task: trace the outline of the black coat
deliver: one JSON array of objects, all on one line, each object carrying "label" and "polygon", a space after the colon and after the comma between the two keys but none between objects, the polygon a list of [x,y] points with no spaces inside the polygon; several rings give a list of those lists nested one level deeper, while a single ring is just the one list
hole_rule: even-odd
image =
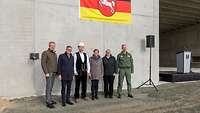
[{"label": "black coat", "polygon": [[110,56],[108,59],[105,55],[103,58],[104,73],[104,76],[112,76],[115,72],[116,74],[118,69],[117,66],[117,62],[114,56]]},{"label": "black coat", "polygon": [[61,74],[62,80],[73,80],[74,72],[74,58],[71,53],[70,57],[68,57],[66,53],[63,54],[59,55],[58,64],[58,74]]}]

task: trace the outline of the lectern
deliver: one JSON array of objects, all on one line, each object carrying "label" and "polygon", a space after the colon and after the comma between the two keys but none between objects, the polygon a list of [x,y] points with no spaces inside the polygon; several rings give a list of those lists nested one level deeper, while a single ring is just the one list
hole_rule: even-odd
[{"label": "lectern", "polygon": [[176,55],[177,69],[177,73],[190,73],[191,69],[191,52],[189,51],[180,51],[182,52],[177,52]]}]

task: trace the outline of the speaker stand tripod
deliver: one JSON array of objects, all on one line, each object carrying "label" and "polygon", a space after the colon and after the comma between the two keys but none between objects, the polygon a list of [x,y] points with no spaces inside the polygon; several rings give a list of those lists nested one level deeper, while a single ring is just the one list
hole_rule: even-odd
[{"label": "speaker stand tripod", "polygon": [[[151,67],[152,69],[151,62],[152,57],[151,59],[152,56],[151,51],[152,53],[152,47],[150,47],[150,63],[149,70],[150,68],[149,73],[149,79],[141,85],[135,89],[138,89],[144,85],[153,85],[153,86],[158,93],[158,88],[157,88],[152,80],[151,76],[152,77]],[[146,83],[150,82],[149,83],[149,84]]]}]

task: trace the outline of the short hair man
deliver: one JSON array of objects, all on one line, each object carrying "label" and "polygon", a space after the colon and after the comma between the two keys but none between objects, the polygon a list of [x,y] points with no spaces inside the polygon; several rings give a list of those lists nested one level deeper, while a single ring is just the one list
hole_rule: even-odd
[{"label": "short hair man", "polygon": [[126,77],[127,87],[128,93],[128,97],[133,98],[132,94],[131,79],[131,73],[133,73],[133,60],[132,56],[127,50],[127,46],[126,44],[122,44],[121,49],[122,47],[122,49],[121,53],[118,54],[117,59],[119,70],[119,78],[117,91],[118,93],[118,98],[121,98],[122,92],[123,83],[124,77]]},{"label": "short hair man", "polygon": [[57,55],[55,51],[56,44],[54,43],[56,42],[51,41],[50,43],[49,41],[48,47],[49,45],[48,50],[43,51],[41,60],[41,64],[43,71],[45,75],[46,81],[46,103],[48,108],[54,108],[54,104],[56,104],[56,102],[52,100],[52,94],[51,96],[53,86],[54,84],[55,77],[57,74]]},{"label": "short hair man", "polygon": [[58,62],[58,71],[59,77],[61,80],[62,87],[61,91],[62,99],[62,106],[66,106],[66,103],[70,105],[74,105],[73,104],[70,99],[71,86],[74,75],[74,57],[72,55],[72,48],[71,46],[67,46],[66,49],[66,51],[62,54],[59,55]]}]

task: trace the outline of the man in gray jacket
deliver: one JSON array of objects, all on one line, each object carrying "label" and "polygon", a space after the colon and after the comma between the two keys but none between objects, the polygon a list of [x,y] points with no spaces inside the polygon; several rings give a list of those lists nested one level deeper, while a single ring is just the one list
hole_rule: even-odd
[{"label": "man in gray jacket", "polygon": [[48,50],[47,50],[42,53],[41,64],[43,71],[45,75],[46,81],[46,103],[48,108],[54,108],[54,104],[56,104],[56,102],[52,100],[52,95],[51,95],[54,82],[55,78],[55,77],[57,74],[57,55],[55,51],[55,42],[49,42],[49,46]]}]

